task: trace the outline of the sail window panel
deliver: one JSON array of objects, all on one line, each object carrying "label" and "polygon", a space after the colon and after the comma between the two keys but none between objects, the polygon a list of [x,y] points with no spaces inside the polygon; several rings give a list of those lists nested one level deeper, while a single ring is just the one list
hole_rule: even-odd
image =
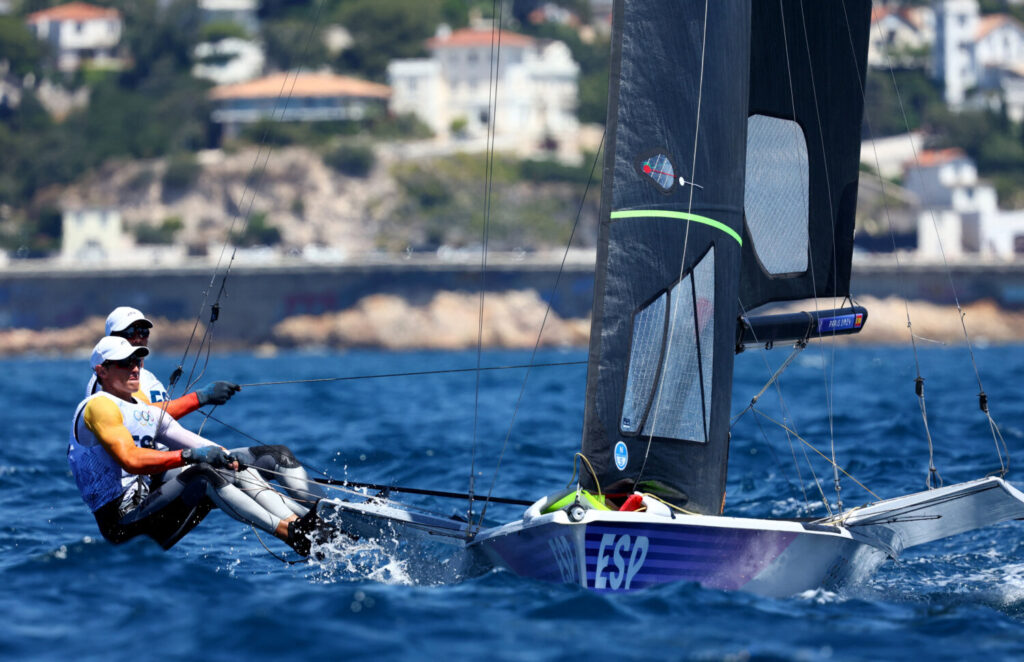
[{"label": "sail window panel", "polygon": [[625,434],[634,434],[638,432],[644,415],[648,408],[661,358],[665,327],[665,321],[668,297],[667,291],[647,305],[634,317],[629,369],[625,396],[620,423],[620,430]]},{"label": "sail window panel", "polygon": [[669,330],[660,379],[650,412],[645,420],[642,435],[706,443],[710,418],[713,369],[714,323],[714,253],[713,249],[697,264],[692,273],[671,289],[669,295]]},{"label": "sail window panel", "polygon": [[809,216],[809,165],[806,139],[800,126],[795,121],[753,114],[748,119],[745,195],[745,214],[755,253],[764,269],[771,275],[804,273],[808,270]]}]

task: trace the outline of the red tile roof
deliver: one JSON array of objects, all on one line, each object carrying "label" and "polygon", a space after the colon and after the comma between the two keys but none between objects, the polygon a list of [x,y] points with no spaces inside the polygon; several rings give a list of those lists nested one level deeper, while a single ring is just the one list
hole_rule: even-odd
[{"label": "red tile roof", "polygon": [[876,7],[872,9],[871,20],[872,26],[890,15],[894,16],[915,29],[919,29],[922,27],[920,18],[911,8],[895,9],[884,7]]},{"label": "red tile roof", "polygon": [[100,7],[82,2],[73,2],[28,14],[27,23],[34,23],[42,21],[85,21],[99,19],[120,19],[120,13],[117,9]]},{"label": "red tile roof", "polygon": [[[453,32],[446,37],[435,37],[427,40],[427,46],[432,49],[462,47],[476,47],[485,46],[498,45],[498,34],[491,30],[478,30],[470,28],[464,28]],[[534,45],[535,40],[529,36],[509,31],[503,30],[500,33],[500,45],[505,46],[515,46],[528,47]]]},{"label": "red tile roof", "polygon": [[342,96],[388,98],[392,92],[388,86],[359,79],[327,73],[306,73],[302,74],[276,73],[262,78],[242,83],[214,87],[210,92],[211,99],[263,98],[312,97],[331,97]]},{"label": "red tile roof", "polygon": [[1015,25],[1022,30],[1022,26],[1012,16],[1005,14],[992,14],[981,17],[975,36],[976,41],[982,39],[995,30],[1005,25]]},{"label": "red tile roof", "polygon": [[945,164],[965,157],[965,152],[959,148],[947,148],[939,150],[925,150],[919,153],[917,163],[910,163],[919,167],[933,167]]},{"label": "red tile roof", "polygon": [[873,24],[878,21],[887,16],[893,11],[886,7],[873,7],[871,14],[871,23]]}]

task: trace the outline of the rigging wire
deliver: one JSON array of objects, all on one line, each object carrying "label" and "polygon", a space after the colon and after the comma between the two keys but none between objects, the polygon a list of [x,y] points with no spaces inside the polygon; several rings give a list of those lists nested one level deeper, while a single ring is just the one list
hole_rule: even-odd
[{"label": "rigging wire", "polygon": [[469,470],[467,520],[472,521],[475,481],[476,476],[475,459],[478,440],[479,410],[479,401],[482,355],[488,246],[491,214],[491,197],[493,188],[493,178],[498,88],[500,80],[500,55],[503,0],[492,0],[492,21],[490,67],[491,78],[488,91],[488,121],[485,154],[484,211],[482,233],[477,346],[477,370],[475,378],[474,405],[470,466]]},{"label": "rigging wire", "polygon": [[[979,407],[986,416],[995,445],[1000,467],[999,476],[1005,476],[1009,469],[1009,453],[1004,440],[998,426],[992,417],[988,408],[988,398],[983,386],[979,370],[976,361],[973,346],[965,322],[966,314],[962,307],[947,259],[933,208],[929,209],[928,213],[934,229],[939,250],[958,314],[966,345],[979,390]],[[889,68],[901,113],[909,134],[909,121],[891,63],[889,61]],[[915,163],[920,163],[917,147],[911,138],[910,143]],[[1006,452],[1005,462],[1003,456]]]},{"label": "rigging wire", "polygon": [[[855,478],[843,468],[833,464],[834,468],[849,478],[873,497],[877,500],[881,500],[881,498],[860,481]],[[794,431],[790,430],[796,439],[830,463],[832,463],[831,459],[821,451],[815,447]],[[759,416],[763,417],[778,426],[785,427],[783,423],[775,419],[756,408],[751,411]]]},{"label": "rigging wire", "polygon": [[519,369],[531,369],[537,367],[558,367],[586,365],[587,361],[568,361],[564,362],[518,364],[514,365],[488,366],[476,368],[442,369],[436,370],[349,376],[272,381],[240,384],[241,387],[254,387],[291,384],[333,382],[342,381],[354,381],[359,380],[449,374],[455,374],[482,371],[480,372]]},{"label": "rigging wire", "polygon": [[[924,379],[921,374],[919,354],[917,348],[917,339],[913,329],[902,263],[897,249],[893,224],[889,207],[885,181],[881,174],[880,158],[869,117],[865,113],[864,121],[867,126],[874,157],[877,175],[882,194],[882,202],[891,241],[897,269],[897,278],[905,311],[915,367],[915,393],[918,399],[928,447],[928,473],[926,477],[926,488],[931,489],[935,488],[934,481],[940,486],[944,483],[934,463],[934,446],[928,419],[924,391]],[[842,5],[846,21],[848,37],[852,52],[856,53],[845,0]],[[858,80],[861,80],[860,64],[854,56],[854,64],[857,69]],[[862,98],[862,103],[866,98],[866,93],[863,87],[858,85]],[[887,65],[892,73],[891,61]],[[878,29],[881,35],[881,25]]]},{"label": "rigging wire", "polygon": [[[966,326],[966,314],[961,305],[955,284],[942,242],[934,210],[928,209],[929,217],[936,236],[937,243],[947,277],[954,300],[973,371],[979,388],[979,408],[985,414],[993,439],[1000,468],[998,472],[1000,476],[1005,476],[1009,470],[1009,451],[1000,429],[990,412],[988,406],[988,397],[984,389],[974,353],[973,344]],[[886,52],[887,66],[908,135],[910,134],[909,121],[891,60]],[[923,380],[919,373],[915,382],[915,392],[919,392],[919,400],[923,415],[926,415],[923,392]],[[934,465],[930,431],[928,431],[930,463],[928,483],[931,487],[932,468]],[[911,136],[909,142],[915,163],[921,163],[917,148]],[[926,431],[928,426],[925,419]],[[843,6],[845,13],[845,0]]]},{"label": "rigging wire", "polygon": [[[814,74],[814,67],[810,46],[803,1],[799,3],[801,15],[801,24],[810,75],[811,89],[822,153],[822,166],[824,170],[830,222],[832,257],[832,266],[838,265],[836,249],[835,224],[835,213],[832,190],[832,182],[830,176],[819,102]],[[831,334],[831,362],[826,361],[824,344],[819,345],[823,366],[823,379],[825,383],[825,395],[829,424],[829,433],[837,507],[840,513],[843,512],[842,491],[836,458],[834,424],[834,388],[836,351],[835,328]],[[819,312],[817,295],[818,291],[814,266],[812,261],[810,271],[814,293],[815,311]],[[783,17],[783,29],[785,34],[785,21]],[[788,64],[788,41],[787,43],[787,68]],[[832,308],[836,308],[834,296]]]},{"label": "rigging wire", "polygon": [[[253,164],[246,179],[244,188],[213,271],[209,284],[202,294],[202,298],[193,328],[180,361],[169,380],[168,394],[172,397],[197,333],[202,314],[213,288],[233,230],[240,217],[241,210],[245,208],[242,231],[248,226],[257,192],[262,184],[273,148],[269,146],[252,188],[250,184],[262,156],[270,127],[266,126],[262,135]],[[215,300],[211,306],[210,321],[201,337],[185,388],[186,393],[202,376],[208,364],[213,340],[213,327],[219,318],[221,297],[226,293],[227,280],[237,252],[237,246],[234,246]],[[302,70],[301,64],[293,74],[286,74],[271,113],[271,120],[275,118],[280,108],[282,118],[291,100],[298,77]],[[311,27],[304,45],[302,61],[308,52],[321,21],[325,0],[319,0]],[[196,377],[199,359],[204,347],[206,351],[202,369]],[[246,193],[250,193],[248,206],[244,206]],[[165,407],[158,421],[159,426],[166,411]],[[292,82],[288,86],[289,76]]]},{"label": "rigging wire", "polygon": [[[779,382],[782,374],[792,362],[806,347],[806,341],[799,341],[794,345],[794,349],[778,368],[771,375],[768,381],[757,394],[753,396],[745,408],[733,416],[730,422],[730,431],[747,412],[752,410],[765,392],[773,385],[777,389],[781,407],[782,403],[781,389]],[[787,430],[787,440],[797,474],[799,487],[803,497],[805,506],[809,507],[810,503],[794,445]],[[778,466],[782,467],[782,463],[777,456],[760,419],[754,418],[766,446],[772,454]],[[811,470],[826,509],[830,509],[811,466]],[[760,353],[769,371],[772,371],[767,359],[767,352],[763,349]],[[755,343],[759,343],[755,329],[751,328]],[[786,475],[783,476],[792,490],[792,483]],[[783,421],[787,417],[785,408],[783,408]],[[806,455],[806,449],[803,449],[806,458],[810,466],[809,459]]]},{"label": "rigging wire", "polygon": [[[778,369],[773,373],[767,357],[767,351],[763,349],[759,352],[767,369],[771,375],[769,380],[759,393],[753,397],[747,407],[736,415],[730,423],[730,430],[747,411],[751,411],[769,386],[773,385],[781,408],[784,422],[789,421],[791,417],[781,387],[781,375],[789,365],[806,346],[806,341],[797,345],[794,350]],[[825,495],[821,482],[816,473],[805,448],[801,447],[804,459],[812,476],[813,482],[829,515],[832,516],[832,509]],[[800,487],[805,499],[805,504],[809,504],[803,478],[802,473],[788,425],[783,426],[798,476]],[[740,300],[739,304],[742,312],[745,316],[747,312]],[[751,329],[757,343],[756,331]],[[763,434],[763,428],[759,425]]]},{"label": "rigging wire", "polygon": [[[803,482],[802,475],[799,469],[799,464],[795,449],[787,432],[787,440],[789,440],[789,444],[794,465],[796,467],[799,483],[799,487],[803,497],[804,503],[806,508],[810,509],[810,502],[806,488]],[[770,441],[762,423],[760,419],[755,416],[755,420],[765,445],[771,453],[777,465],[782,467],[783,465]],[[782,474],[791,491],[794,488],[788,476]],[[827,499],[822,499],[826,506],[827,511]],[[807,449],[804,449],[805,454]]]},{"label": "rigging wire", "polygon": [[[789,54],[788,34],[786,29],[785,14],[783,3],[779,0],[780,23],[782,27],[788,84],[788,89],[791,107],[792,120],[796,125],[797,117],[792,66]],[[775,389],[784,420],[788,421],[790,416],[779,378],[782,372],[795,357],[797,352],[793,352],[789,358],[769,380],[765,387],[774,384]],[[827,512],[831,515],[832,509],[806,449],[801,447],[804,458],[812,477],[814,485],[818,492]],[[788,426],[783,426],[787,436],[787,442],[790,448],[806,504],[808,502],[800,465],[796,457],[796,450]],[[812,289],[817,292],[810,245],[808,251],[808,260],[811,266]],[[773,373],[770,365],[765,351],[761,350],[761,355],[768,373]],[[747,409],[752,409],[755,402],[764,392],[764,389],[754,397]],[[737,301],[744,316],[749,312],[741,300]],[[736,423],[746,410],[744,410],[731,422],[730,427]],[[829,410],[831,413],[831,406],[828,400],[828,384],[826,380],[826,397]],[[803,192],[804,199],[808,198],[808,190],[804,187]],[[806,186],[802,177],[801,186]],[[817,302],[815,298],[815,306],[817,311]],[[823,355],[823,365],[825,360]]]},{"label": "rigging wire", "polygon": [[[605,134],[603,134],[593,161],[589,177],[578,207],[576,215],[551,292],[552,296],[546,307],[531,355],[530,360],[526,367],[527,371],[523,379],[512,416],[498,458],[487,497],[484,502],[479,519],[478,525],[482,525],[483,520],[495,486],[500,469],[525,392],[526,386],[532,367],[544,365],[534,363],[544,329],[553,305],[572,243],[582,215],[584,205],[603,149]],[[582,362],[568,362],[562,365],[588,364],[587,360]]]},{"label": "rigging wire", "polygon": [[[582,466],[586,466],[594,482],[596,493],[599,495],[603,495],[597,474],[590,461],[583,452],[576,452],[573,458],[573,472],[567,484],[567,488],[572,486],[578,475],[582,478]],[[579,490],[579,485],[577,481],[577,490]]]},{"label": "rigging wire", "polygon": [[[707,36],[709,0],[705,0],[704,17],[702,32],[700,67],[694,133],[694,139],[690,175],[691,181],[697,181],[696,168],[700,131]],[[660,387],[654,404],[651,431],[648,436],[643,460],[635,482],[640,483],[647,465],[661,407],[663,391]],[[682,282],[685,272],[689,234],[692,221],[688,219],[686,225],[678,281]],[[671,323],[663,363],[669,365],[676,325]],[[687,212],[692,213],[694,193],[694,187],[690,186]],[[699,326],[697,315],[697,302],[693,299],[694,329]],[[700,359],[702,355],[702,348],[698,342],[696,348],[698,360],[698,367],[702,368]],[[699,376],[702,392],[704,380],[702,370]],[[702,412],[706,419],[705,404],[702,397]],[[691,280],[695,280],[695,267],[690,273]],[[674,316],[677,309],[673,307],[668,313]],[[703,428],[707,431],[707,423],[705,419]]]},{"label": "rigging wire", "polygon": [[[244,387],[273,386],[286,384],[315,383],[432,375],[477,372],[476,368],[438,370],[322,378],[263,382],[240,384]],[[365,488],[464,499],[468,498],[470,494],[447,493],[404,486],[386,485],[334,479],[324,470],[304,464],[308,471],[319,474],[322,478],[312,480],[322,485],[331,486],[345,486],[353,488]],[[532,361],[527,364],[480,367],[480,371],[492,371],[522,369],[530,370],[534,368],[575,366],[586,365],[587,361],[575,361],[544,363],[536,363]],[[247,432],[213,415],[215,407],[208,411],[199,410],[204,417],[204,422],[211,420],[261,446],[267,446],[267,443]],[[518,505],[529,505],[531,503],[519,500],[493,496],[494,482],[492,483],[477,525],[482,526],[487,504],[491,502]],[[498,466],[495,470],[495,479],[501,462],[500,456]],[[268,473],[275,473],[269,470],[259,469]],[[391,499],[391,503],[399,503]]]}]

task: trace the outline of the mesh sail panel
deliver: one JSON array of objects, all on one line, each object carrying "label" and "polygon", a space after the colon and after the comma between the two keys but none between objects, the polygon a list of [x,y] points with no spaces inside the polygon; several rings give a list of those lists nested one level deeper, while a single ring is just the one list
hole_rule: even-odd
[{"label": "mesh sail panel", "polygon": [[777,275],[807,272],[808,267],[808,196],[809,184],[807,144],[800,126],[794,121],[759,115],[748,117],[745,199],[746,222],[758,260],[769,275]]},{"label": "mesh sail panel", "polygon": [[620,427],[624,434],[636,433],[648,408],[660,362],[665,330],[665,320],[668,297],[668,293],[664,293],[637,314],[634,320],[628,377]]},{"label": "mesh sail panel", "polygon": [[658,391],[643,430],[643,434],[672,439],[706,442],[712,382],[714,323],[714,254],[713,249],[696,267],[692,274],[673,287],[670,293],[670,329]]}]

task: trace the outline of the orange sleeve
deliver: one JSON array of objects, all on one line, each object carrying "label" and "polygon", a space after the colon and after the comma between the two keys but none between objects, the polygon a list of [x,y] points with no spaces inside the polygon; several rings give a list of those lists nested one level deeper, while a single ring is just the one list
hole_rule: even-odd
[{"label": "orange sleeve", "polygon": [[153,474],[185,465],[181,457],[181,451],[163,451],[137,447],[127,427],[125,427],[120,409],[116,404],[105,398],[95,398],[87,404],[83,413],[83,419],[86,426],[96,437],[104,448],[118,463],[126,471],[133,474]]},{"label": "orange sleeve", "polygon": [[177,420],[186,415],[199,409],[200,406],[197,392],[190,392],[181,397],[162,403],[156,405],[164,408],[171,417]]}]

